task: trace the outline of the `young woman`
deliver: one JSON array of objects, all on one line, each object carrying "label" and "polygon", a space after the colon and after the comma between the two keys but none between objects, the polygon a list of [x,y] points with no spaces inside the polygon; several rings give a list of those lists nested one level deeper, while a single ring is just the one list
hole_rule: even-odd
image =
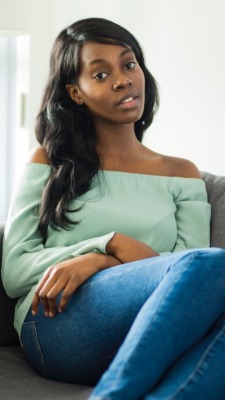
[{"label": "young woman", "polygon": [[225,251],[220,249],[209,249],[209,233],[210,211],[204,184],[196,167],[190,161],[158,154],[141,144],[144,130],[150,125],[158,105],[157,87],[154,79],[146,67],[141,49],[137,41],[128,31],[114,23],[103,19],[91,18],[74,23],[60,33],[54,44],[51,56],[49,77],[37,119],[36,135],[40,145],[32,154],[12,203],[5,231],[4,245],[3,280],[7,293],[18,301],[15,313],[15,325],[28,360],[42,376],[61,381],[97,385],[89,399],[105,399],[130,400],[135,399],[214,400],[224,399],[225,345],[224,321],[225,301]]}]

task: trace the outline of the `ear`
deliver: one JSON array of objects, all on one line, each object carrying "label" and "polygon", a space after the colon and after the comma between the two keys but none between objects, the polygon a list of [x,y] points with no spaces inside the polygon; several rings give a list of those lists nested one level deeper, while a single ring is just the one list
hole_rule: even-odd
[{"label": "ear", "polygon": [[69,95],[73,101],[79,105],[82,105],[83,103],[83,99],[82,99],[80,91],[78,86],[76,85],[68,84],[67,86],[66,84],[66,89]]}]

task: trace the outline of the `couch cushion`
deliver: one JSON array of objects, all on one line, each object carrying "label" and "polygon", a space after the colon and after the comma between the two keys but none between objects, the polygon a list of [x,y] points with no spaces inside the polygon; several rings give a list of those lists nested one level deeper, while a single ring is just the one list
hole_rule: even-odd
[{"label": "couch cushion", "polygon": [[48,400],[84,400],[88,398],[93,389],[90,387],[53,381],[43,378],[33,371],[25,359],[22,349],[18,346],[12,346],[8,347],[0,347],[0,398],[6,400],[39,400],[43,399]]},{"label": "couch cushion", "polygon": [[212,209],[211,224],[211,247],[218,247],[225,248],[225,176],[219,176],[206,172],[202,172],[202,177],[206,183],[206,187],[208,195],[208,200],[211,205]]},{"label": "couch cushion", "polygon": [[[18,337],[13,325],[14,312],[16,301],[9,298],[6,293],[4,289],[2,284],[2,280],[0,278],[0,346],[5,345],[14,345],[19,343]],[[3,233],[4,225],[0,223],[0,265],[1,267],[2,247]]]}]

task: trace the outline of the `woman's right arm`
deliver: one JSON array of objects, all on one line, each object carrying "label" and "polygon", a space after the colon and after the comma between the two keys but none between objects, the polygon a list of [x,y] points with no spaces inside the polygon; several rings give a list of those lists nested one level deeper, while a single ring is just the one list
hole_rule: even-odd
[{"label": "woman's right arm", "polygon": [[[50,267],[63,262],[67,260],[71,260],[80,255],[92,253],[108,254],[113,256],[120,263],[124,263],[157,255],[154,251],[144,244],[126,236],[112,232],[102,236],[93,238],[68,246],[57,246],[50,248],[45,247],[41,236],[38,230],[39,215],[38,210],[40,205],[43,189],[49,177],[51,169],[43,159],[43,154],[41,154],[42,159],[40,161],[40,150],[38,150],[39,154],[37,159],[37,153],[32,156],[31,163],[27,165],[19,187],[13,199],[10,209],[4,233],[2,278],[6,291],[11,298],[18,298],[27,295],[30,290],[39,282],[46,270]],[[99,270],[112,266],[106,262],[96,266],[100,269]]]},{"label": "woman's right arm", "polygon": [[38,230],[39,210],[43,189],[50,175],[51,169],[44,161],[38,163],[37,154],[31,159],[32,163],[27,164],[19,186],[13,197],[6,224],[4,233],[2,278],[5,289],[9,296],[13,298],[17,298],[25,296],[39,281],[47,269],[52,266],[61,262],[75,258],[80,255],[91,253],[95,253],[106,254],[105,249],[106,244],[115,233],[111,232],[105,235],[88,239],[74,245],[64,246],[46,247]]}]

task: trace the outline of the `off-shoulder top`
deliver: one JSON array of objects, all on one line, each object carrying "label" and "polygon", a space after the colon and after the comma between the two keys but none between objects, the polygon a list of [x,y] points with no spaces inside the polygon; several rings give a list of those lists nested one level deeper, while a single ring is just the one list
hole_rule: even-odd
[{"label": "off-shoulder top", "polygon": [[47,240],[45,244],[37,228],[39,216],[39,208],[44,187],[51,173],[51,167],[43,164],[26,164],[24,173],[12,200],[4,233],[2,280],[8,295],[14,298],[18,298],[15,314],[15,327],[20,335],[22,324],[29,309],[36,285],[48,267],[61,261],[75,257],[82,254],[93,252],[105,253],[105,247],[116,231],[125,234],[152,246],[154,250],[162,255],[182,250],[209,246],[210,206],[207,201],[207,195],[204,183],[201,179],[159,176],[143,174],[112,171],[99,171],[93,179],[90,190],[69,205],[70,210],[76,209],[82,206],[78,212],[69,212],[69,217],[80,222],[68,230],[55,231],[49,228]]}]

